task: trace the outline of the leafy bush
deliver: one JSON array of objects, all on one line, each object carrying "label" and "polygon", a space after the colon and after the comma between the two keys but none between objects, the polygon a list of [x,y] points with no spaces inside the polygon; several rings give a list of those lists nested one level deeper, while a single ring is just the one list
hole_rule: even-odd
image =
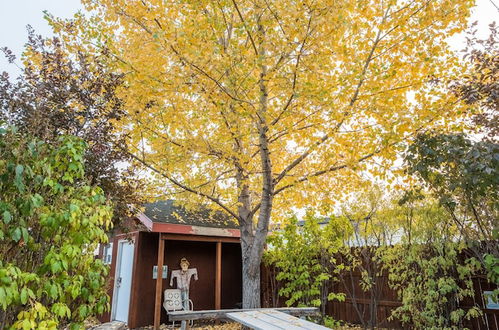
[{"label": "leafy bush", "polygon": [[107,202],[100,188],[83,184],[84,173],[83,158],[86,145],[81,139],[68,136],[61,136],[56,143],[48,144],[37,139],[29,139],[20,135],[15,128],[2,126],[0,122],[0,256],[0,328],[29,329],[55,329],[69,324],[71,329],[81,328],[86,317],[102,313],[108,308],[108,297],[104,289],[105,279],[109,269],[99,260],[95,259],[93,253],[99,243],[107,241],[106,231],[111,223],[112,208]]},{"label": "leafy bush", "polygon": [[388,274],[390,286],[397,291],[402,303],[400,307],[396,308],[392,314],[392,318],[397,318],[405,324],[420,329],[463,329],[463,321],[481,315],[479,308],[475,306],[467,310],[458,306],[465,298],[474,296],[473,282],[471,277],[480,268],[480,264],[472,258],[461,260],[460,254],[464,246],[444,239],[430,244],[411,244],[388,247],[383,251],[383,265]]},{"label": "leafy bush", "polygon": [[[468,310],[460,307],[465,298],[474,296],[472,277],[481,269],[480,263],[474,258],[470,258],[463,253],[467,246],[462,239],[459,229],[444,208],[430,195],[418,190],[411,190],[402,195],[372,194],[358,194],[353,204],[343,208],[343,213],[354,225],[356,229],[352,242],[358,247],[345,249],[343,253],[347,272],[340,274],[348,294],[353,298],[353,305],[365,328],[374,328],[379,322],[377,310],[384,291],[384,276],[388,276],[388,285],[397,293],[402,305],[395,309],[390,318],[399,320],[407,326],[422,329],[462,328],[465,320],[479,316],[480,312],[476,306]],[[356,291],[349,288],[350,277],[348,272],[354,269],[361,272],[360,287],[369,297],[369,305],[355,305]],[[373,187],[372,191],[380,190]]]},{"label": "leafy bush", "polygon": [[[406,157],[410,174],[415,174],[430,190],[447,212],[470,250],[486,271],[488,280],[499,287],[499,246],[498,242],[499,220],[499,144],[490,139],[476,142],[471,140],[462,134],[421,134],[409,148]],[[497,296],[498,290],[495,290]]]},{"label": "leafy bush", "polygon": [[264,255],[264,260],[267,264],[275,266],[277,270],[277,278],[283,285],[278,294],[287,298],[286,305],[311,306],[320,307],[323,315],[325,314],[326,301],[334,299],[343,300],[344,295],[329,292],[330,282],[336,280],[335,274],[344,267],[340,264],[336,264],[335,256],[343,244],[345,234],[350,233],[351,229],[350,223],[345,218],[332,218],[325,224],[320,224],[321,219],[308,212],[302,226],[298,224],[298,219],[294,215],[286,222],[282,230],[272,233],[268,239],[269,248]]}]

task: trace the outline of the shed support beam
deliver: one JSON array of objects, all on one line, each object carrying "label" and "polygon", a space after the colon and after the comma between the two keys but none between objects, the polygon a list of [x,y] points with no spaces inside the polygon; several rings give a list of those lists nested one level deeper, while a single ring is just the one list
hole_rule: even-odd
[{"label": "shed support beam", "polygon": [[216,244],[216,260],[215,281],[215,309],[219,310],[220,308],[221,310],[221,283],[222,261],[222,242],[218,241]]},{"label": "shed support beam", "polygon": [[155,295],[155,299],[154,322],[154,330],[159,330],[161,322],[161,305],[162,291],[163,267],[165,247],[165,241],[160,232],[159,237],[158,251],[157,270],[156,288]]}]

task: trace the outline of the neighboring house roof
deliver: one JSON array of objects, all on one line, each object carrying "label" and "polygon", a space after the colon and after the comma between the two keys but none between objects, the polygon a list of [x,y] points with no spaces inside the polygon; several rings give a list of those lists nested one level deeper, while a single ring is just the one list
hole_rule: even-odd
[{"label": "neighboring house roof", "polygon": [[144,204],[144,211],[136,217],[151,231],[170,233],[191,234],[217,236],[239,236],[238,225],[228,216],[220,211],[213,211],[201,206],[198,210],[194,211],[188,210],[181,206],[176,204],[173,200],[167,200],[151,203]]},{"label": "neighboring house roof", "polygon": [[[317,223],[321,226],[326,225],[330,222],[330,218],[328,216]],[[299,220],[297,223],[298,226],[303,227],[305,225],[306,221],[304,220]]]},{"label": "neighboring house roof", "polygon": [[[270,225],[270,230],[271,232],[275,231],[279,231],[283,229],[286,224],[286,223],[275,223]],[[319,226],[322,227],[326,225],[330,222],[330,218],[328,217],[326,217],[324,218],[318,222]],[[302,227],[305,225],[306,221],[304,220],[300,220],[296,223],[298,227]]]}]

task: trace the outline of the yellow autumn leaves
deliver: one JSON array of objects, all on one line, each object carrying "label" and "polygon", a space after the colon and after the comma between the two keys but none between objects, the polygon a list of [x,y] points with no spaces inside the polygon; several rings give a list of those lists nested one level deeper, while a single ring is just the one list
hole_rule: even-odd
[{"label": "yellow autumn leaves", "polygon": [[[91,19],[78,16],[72,23],[53,19],[70,48],[98,52],[105,48],[111,54],[109,66],[124,74],[126,84],[121,93],[129,113],[124,129],[131,131],[133,149],[151,165],[189,187],[214,196],[236,210],[240,191],[234,179],[238,168],[243,170],[253,201],[258,202],[261,195],[262,183],[259,135],[256,122],[264,116],[274,179],[285,171],[273,189],[282,191],[274,201],[275,210],[288,210],[290,206],[313,206],[322,201],[334,201],[346,189],[356,184],[358,170],[377,168],[365,165],[374,157],[362,158],[375,153],[378,161],[389,163],[395,159],[395,145],[425,127],[433,126],[446,127],[455,115],[456,107],[440,85],[429,84],[434,79],[448,79],[459,70],[455,56],[446,48],[445,39],[464,28],[473,1],[424,0],[402,1],[370,0],[325,0],[317,1],[261,0],[177,1],[155,0],[134,1],[124,0],[96,0],[83,2],[94,15]],[[259,113],[262,93],[260,81],[266,86],[266,112]],[[188,202],[200,202],[198,195],[185,195]],[[307,154],[291,170],[286,169],[303,155]],[[329,170],[348,164],[339,171]]]}]

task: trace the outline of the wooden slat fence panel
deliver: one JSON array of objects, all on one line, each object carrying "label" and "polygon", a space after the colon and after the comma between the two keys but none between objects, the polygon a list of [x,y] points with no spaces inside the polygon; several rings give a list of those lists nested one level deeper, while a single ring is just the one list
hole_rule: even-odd
[{"label": "wooden slat fence panel", "polygon": [[[402,304],[397,298],[397,293],[388,286],[388,277],[384,274],[377,277],[374,286],[377,299],[371,301],[371,292],[365,292],[360,288],[361,273],[356,271],[342,273],[342,281],[331,284],[331,292],[344,293],[346,297],[345,302],[329,301],[326,307],[326,313],[335,319],[344,321],[353,324],[368,324],[369,320],[374,320],[374,326],[391,329],[402,329],[401,323],[396,320],[389,320],[393,310]],[[499,310],[493,310],[484,308],[486,303],[481,292],[488,290],[492,291],[495,287],[486,281],[485,276],[477,276],[473,279],[475,291],[475,297],[464,300],[461,304],[461,308],[468,308],[472,306],[479,306],[484,314],[481,318],[474,319],[465,325],[471,329],[478,330],[494,329],[499,330]],[[277,271],[271,267],[262,266],[262,307],[268,308],[285,306],[285,298],[277,296],[281,284],[275,278]]]}]

